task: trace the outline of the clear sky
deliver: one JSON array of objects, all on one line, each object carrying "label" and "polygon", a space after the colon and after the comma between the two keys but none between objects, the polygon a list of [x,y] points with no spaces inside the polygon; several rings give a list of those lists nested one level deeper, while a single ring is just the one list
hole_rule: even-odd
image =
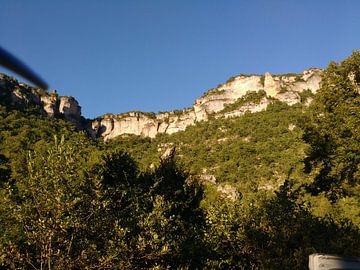
[{"label": "clear sky", "polygon": [[[191,107],[194,101],[206,91],[225,81],[231,76],[243,73],[263,74],[267,71],[273,74],[298,72],[311,67],[325,68],[331,60],[339,61],[350,55],[352,50],[360,48],[360,1],[356,0],[223,0],[75,0],[0,0],[0,46],[10,51],[30,66],[48,82],[51,89],[56,89],[60,95],[72,95],[79,101],[84,117],[92,118],[107,113],[118,113],[134,110],[151,111],[156,112]],[[0,72],[10,73],[1,67]]]}]

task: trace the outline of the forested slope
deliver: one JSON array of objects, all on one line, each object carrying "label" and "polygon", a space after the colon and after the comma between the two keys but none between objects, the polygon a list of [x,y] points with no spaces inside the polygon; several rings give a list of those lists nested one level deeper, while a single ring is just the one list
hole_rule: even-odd
[{"label": "forested slope", "polygon": [[[0,101],[0,269],[13,269],[307,269],[309,254],[316,252],[360,256],[360,196],[359,189],[360,129],[360,53],[356,50],[349,58],[340,63],[331,63],[323,73],[322,85],[315,96],[308,91],[301,92],[302,102],[291,106],[276,100],[263,111],[225,119],[214,115],[206,122],[199,122],[183,131],[169,135],[160,135],[152,139],[127,135],[110,141],[96,140],[64,120],[46,117],[37,105],[17,106],[4,98]],[[244,99],[259,102],[259,97],[249,92]],[[230,109],[243,105],[241,100]],[[309,98],[314,99],[309,107]]]}]

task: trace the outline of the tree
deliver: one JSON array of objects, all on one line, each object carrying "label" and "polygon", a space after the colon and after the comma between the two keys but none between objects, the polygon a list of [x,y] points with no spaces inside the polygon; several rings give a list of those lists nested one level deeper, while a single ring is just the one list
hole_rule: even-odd
[{"label": "tree", "polygon": [[0,226],[1,233],[0,242],[0,256],[2,265],[14,269],[65,269],[83,268],[98,259],[96,251],[90,238],[86,237],[89,233],[88,221],[91,216],[97,213],[98,206],[96,198],[96,188],[86,175],[82,166],[83,160],[87,159],[85,148],[73,143],[55,139],[53,144],[48,146],[47,152],[29,152],[27,168],[27,173],[18,178],[1,189]]},{"label": "tree", "polygon": [[201,232],[203,223],[202,212],[199,206],[202,196],[201,190],[194,185],[189,185],[185,183],[187,175],[177,167],[173,159],[163,160],[158,168],[144,173],[139,173],[135,164],[128,155],[120,151],[116,151],[104,154],[101,162],[93,170],[99,172],[101,182],[101,204],[107,206],[102,209],[102,219],[106,219],[105,228],[99,228],[97,234],[102,234],[100,238],[107,238],[111,244],[104,244],[107,256],[112,253],[111,264],[114,269],[150,269],[158,267],[166,269],[169,267],[176,268],[181,266],[195,268],[201,266]]},{"label": "tree", "polygon": [[322,192],[326,192],[329,198],[334,201],[339,197],[349,195],[355,186],[360,184],[360,93],[360,51],[354,51],[352,55],[341,63],[332,62],[323,73],[321,87],[316,95],[312,104],[310,114],[305,125],[304,138],[310,145],[310,149],[306,160],[307,172],[312,171],[316,173],[315,181],[307,188],[314,194]]},{"label": "tree", "polygon": [[7,159],[4,155],[0,154],[0,186],[9,179],[10,175],[10,170],[8,166],[7,165],[8,160]]},{"label": "tree", "polygon": [[314,216],[305,204],[298,201],[298,197],[302,195],[298,191],[294,191],[294,180],[287,180],[271,198],[263,198],[250,204],[240,201],[233,202],[223,201],[218,201],[206,209],[206,219],[207,223],[205,235],[206,247],[208,251],[206,269],[308,269],[308,256],[312,253],[333,253],[348,256],[359,256],[360,234],[360,229],[348,220],[335,220],[329,216],[321,218]]}]

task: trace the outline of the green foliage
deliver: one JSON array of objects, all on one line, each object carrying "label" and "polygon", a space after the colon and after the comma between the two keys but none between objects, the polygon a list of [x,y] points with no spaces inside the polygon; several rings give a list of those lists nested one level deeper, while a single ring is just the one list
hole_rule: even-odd
[{"label": "green foliage", "polygon": [[91,268],[102,269],[147,268],[188,267],[195,268],[201,265],[201,256],[195,256],[200,252],[201,234],[203,221],[202,210],[198,207],[203,196],[198,186],[184,184],[187,176],[177,168],[173,160],[164,160],[154,171],[140,174],[135,163],[127,154],[118,151],[97,155],[95,159],[89,155],[90,147],[80,139],[59,141],[55,138],[54,142],[47,146],[47,150],[29,152],[27,171],[19,178],[3,186],[1,190],[0,224],[0,251],[1,265],[13,269],[23,268],[48,269],[80,269]]},{"label": "green foliage", "polygon": [[155,119],[156,118],[156,114],[152,112],[147,112],[135,111],[131,111],[133,112],[129,112],[129,114],[132,113],[141,114],[139,115],[144,115],[151,119]]},{"label": "green foliage", "polygon": [[[170,135],[162,135],[153,139],[127,135],[104,143],[90,139],[85,133],[75,131],[74,127],[64,121],[41,116],[38,109],[30,106],[17,107],[9,101],[7,94],[16,83],[0,75],[0,269],[307,269],[308,255],[315,252],[359,256],[360,236],[359,133],[359,105],[360,53],[355,51],[352,56],[339,64],[333,63],[324,71],[322,87],[316,95],[307,90],[300,93],[302,103],[292,106],[273,100],[266,111],[245,114],[239,118],[219,119],[213,117],[207,122],[199,122],[183,131]],[[249,93],[235,104],[224,108],[230,111],[250,102],[257,103],[266,95],[263,91]],[[232,184],[241,194],[240,198],[234,201],[227,199],[218,190],[219,184]],[[218,182],[198,185],[197,177],[204,174],[214,175]],[[168,147],[176,147],[176,155],[167,159],[159,158]],[[306,104],[307,98],[315,98],[310,108]]]},{"label": "green foliage", "polygon": [[203,98],[208,96],[210,95],[219,94],[223,93],[221,92],[223,91],[218,89],[222,86],[220,85],[219,84],[216,88],[210,89],[203,94],[202,96]]},{"label": "green foliage", "polygon": [[[33,102],[31,92],[42,96],[45,92],[43,90],[39,89],[23,84],[19,84],[19,82],[14,78],[1,73],[0,74],[0,105],[8,108],[9,109],[15,109],[21,111],[25,111],[40,114],[40,107]],[[21,101],[17,100],[16,96],[18,97],[20,96],[24,99]]]},{"label": "green foliage", "polygon": [[10,109],[0,105],[0,152],[4,157],[8,161],[2,165],[11,168],[13,177],[18,177],[18,174],[22,174],[25,168],[22,164],[26,164],[27,152],[29,150],[39,149],[45,146],[47,142],[51,141],[53,137],[53,134],[63,134],[68,137],[70,134],[74,133],[75,128],[70,124],[64,121],[47,118],[39,115],[27,110],[23,111],[19,111],[14,109]]},{"label": "green foliage", "polygon": [[[187,267],[190,269],[198,268],[201,264],[201,248],[203,220],[202,210],[199,207],[202,197],[202,193],[200,187],[193,185],[189,185],[185,183],[187,176],[183,171],[178,169],[173,159],[168,159],[161,162],[160,166],[152,172],[144,174],[140,177],[141,181],[147,183],[148,187],[145,192],[151,211],[146,213],[141,224],[141,232],[140,237],[143,241],[143,247],[151,250],[151,254],[158,254],[158,258],[147,255],[146,266],[162,265],[161,268],[171,267],[172,268]],[[136,250],[137,255],[145,252],[141,250]],[[142,262],[138,258],[135,263]]]},{"label": "green foliage", "polygon": [[112,140],[105,143],[105,148],[109,150],[114,149],[129,153],[136,161],[138,165],[141,170],[147,170],[151,164],[158,164],[158,158],[157,145],[149,138],[145,138],[133,135],[127,135],[127,136],[116,138]]},{"label": "green foliage", "polygon": [[308,255],[317,252],[345,254],[359,257],[360,229],[347,220],[336,221],[330,216],[320,218],[313,216],[307,207],[297,201],[299,194],[294,193],[291,182],[287,181],[281,187],[274,197],[269,199],[260,199],[255,203],[245,204],[240,202],[230,203],[226,201],[220,201],[207,208],[206,222],[207,226],[205,237],[209,254],[206,263],[206,269],[308,269]]},{"label": "green foliage", "polygon": [[233,103],[225,105],[225,108],[219,113],[223,113],[232,111],[237,109],[244,105],[251,104],[258,104],[265,96],[266,98],[266,93],[264,90],[263,90],[256,91],[249,91],[242,97],[238,99]]},{"label": "green foliage", "polygon": [[[242,117],[229,119],[213,119],[207,122],[200,122],[193,126],[189,127],[184,131],[170,135],[164,135],[153,139],[130,136],[126,138],[120,138],[107,142],[108,149],[119,149],[128,151],[139,164],[141,169],[148,169],[150,164],[157,165],[166,145],[173,144],[176,148],[178,163],[191,174],[200,174],[204,172],[215,175],[218,182],[235,183],[243,193],[253,193],[263,186],[268,185],[277,188],[286,177],[289,170],[293,167],[293,177],[303,178],[303,158],[306,145],[302,140],[302,132],[296,125],[302,115],[302,106],[291,106],[278,102],[269,106],[267,111],[243,115]],[[293,125],[294,129],[288,129]]]},{"label": "green foliage", "polygon": [[27,174],[2,188],[1,225],[0,255],[3,259],[3,265],[14,269],[23,268],[50,269],[77,268],[87,264],[87,258],[92,258],[95,254],[91,247],[83,237],[88,229],[86,220],[93,214],[94,208],[93,201],[95,197],[95,189],[91,182],[87,181],[83,171],[78,169],[81,164],[81,159],[86,159],[83,149],[56,139],[53,145],[49,146],[46,153],[36,152],[30,152],[27,165]]},{"label": "green foliage", "polygon": [[231,76],[226,82],[226,83],[230,83],[234,81],[235,81],[235,80],[237,76]]},{"label": "green foliage", "polygon": [[306,89],[308,90],[303,90],[303,91],[299,93],[301,101],[301,103],[304,103],[308,101],[308,99],[312,98],[310,99],[313,99],[315,95],[315,93],[314,95],[310,89]]},{"label": "green foliage", "polygon": [[317,172],[314,182],[309,188],[313,194],[317,194],[321,192],[326,192],[333,201],[340,197],[351,195],[353,188],[359,185],[360,177],[360,97],[359,89],[360,81],[360,51],[354,51],[351,57],[338,64],[333,61],[323,73],[322,85],[314,99],[308,119],[304,125],[305,129],[304,139],[311,145],[307,160],[307,167],[308,171],[312,170]]},{"label": "green foliage", "polygon": [[0,154],[0,186],[8,180],[10,176],[10,170],[7,165],[8,160],[7,160],[5,156]]}]

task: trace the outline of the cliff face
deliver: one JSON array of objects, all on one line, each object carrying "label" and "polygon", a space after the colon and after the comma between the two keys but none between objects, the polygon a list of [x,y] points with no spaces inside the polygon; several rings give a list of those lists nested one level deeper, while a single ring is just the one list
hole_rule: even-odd
[{"label": "cliff face", "polygon": [[195,123],[196,115],[192,109],[185,110],[169,112],[156,114],[152,114],[140,112],[132,112],[116,115],[106,115],[91,122],[90,132],[98,137],[104,137],[105,140],[114,138],[120,135],[127,134],[133,134],[152,138],[161,133],[171,134],[180,131],[185,130],[186,127]]},{"label": "cliff face", "polygon": [[[309,69],[300,74],[274,75],[267,73],[263,76],[259,75],[240,75],[232,78],[225,83],[207,92],[203,96],[196,100],[193,107],[189,109],[173,112],[154,114],[150,114],[139,112],[133,112],[116,115],[105,115],[93,121],[91,127],[88,127],[89,131],[96,136],[102,137],[106,140],[111,139],[123,134],[132,134],[150,137],[154,137],[158,134],[164,133],[169,134],[183,130],[187,127],[194,124],[198,121],[206,121],[211,114],[218,118],[223,117],[227,118],[239,116],[247,111],[254,112],[265,110],[268,105],[276,99],[285,102],[290,105],[300,102],[299,92],[309,89],[315,94],[321,81],[321,69]],[[250,91],[257,92],[264,90],[267,95],[257,103],[248,103],[243,105],[235,110],[222,113],[226,106],[232,104],[245,95]]]},{"label": "cliff face", "polygon": [[309,69],[311,70],[306,70],[301,74],[276,75],[272,76],[268,72],[264,76],[256,75],[249,76],[245,75],[234,77],[224,84],[213,90],[211,90],[202,97],[196,100],[194,107],[195,112],[197,116],[197,120],[206,120],[209,114],[216,113],[224,109],[226,105],[234,103],[238,99],[244,96],[249,91],[257,92],[263,89],[269,98],[274,98],[292,105],[300,101],[300,97],[298,93],[308,89],[315,93],[319,87],[319,84],[321,80],[321,69]]},{"label": "cliff face", "polygon": [[48,116],[67,120],[74,124],[79,129],[83,129],[83,125],[84,119],[81,115],[81,108],[78,103],[73,97],[63,96],[59,96],[56,92],[50,93],[32,87],[22,83],[18,83],[15,79],[0,73],[0,99],[8,105],[16,107],[32,107],[37,106],[42,114]]},{"label": "cliff face", "polygon": [[[132,112],[116,115],[108,114],[93,120],[85,120],[81,115],[81,108],[78,103],[73,97],[59,96],[56,92],[48,93],[20,83],[8,76],[0,74],[0,100],[6,100],[15,106],[27,106],[34,105],[39,106],[43,114],[52,117],[65,119],[73,123],[80,130],[86,129],[93,137],[102,137],[106,140],[125,134],[132,134],[154,138],[158,134],[170,134],[185,130],[188,126],[193,125],[198,121],[207,121],[210,115],[219,118],[237,117],[247,111],[254,112],[265,110],[268,105],[275,100],[279,100],[291,105],[300,102],[299,92],[309,89],[315,94],[321,81],[321,69],[309,69],[300,74],[272,75],[268,73],[264,75],[241,75],[233,77],[223,84],[214,89],[210,90],[201,97],[196,100],[192,108],[176,111],[154,114],[155,113]],[[228,106],[238,101],[250,92],[259,93],[260,90],[266,94],[257,102],[248,102],[229,111]]]}]

